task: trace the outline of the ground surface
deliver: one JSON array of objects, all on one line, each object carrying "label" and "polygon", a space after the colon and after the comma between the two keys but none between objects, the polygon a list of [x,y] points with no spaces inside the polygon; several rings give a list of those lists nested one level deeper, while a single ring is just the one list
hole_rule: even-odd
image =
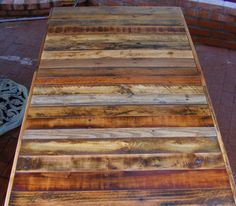
[{"label": "ground surface", "polygon": [[[210,94],[217,117],[223,138],[230,161],[230,163],[236,178],[236,96],[236,51],[205,46],[197,45],[197,51],[203,68]],[[37,61],[41,43],[43,39],[46,29],[46,21],[38,21],[36,22],[31,22],[4,24],[0,24],[0,77],[9,78],[29,88],[34,70],[37,66]],[[15,150],[18,137],[19,129],[16,129],[0,137],[0,205],[2,205],[4,199]]]}]

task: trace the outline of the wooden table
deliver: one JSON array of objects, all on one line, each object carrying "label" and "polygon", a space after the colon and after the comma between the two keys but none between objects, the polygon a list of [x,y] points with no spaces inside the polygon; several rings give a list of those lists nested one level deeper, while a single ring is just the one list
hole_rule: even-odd
[{"label": "wooden table", "polygon": [[152,7],[90,7],[88,8],[56,8],[52,12],[38,70],[33,81],[29,100],[17,148],[5,205],[18,206],[97,206],[186,205],[235,205],[234,200],[235,191],[231,171],[208,95],[204,79],[201,74],[201,68],[180,8]]}]

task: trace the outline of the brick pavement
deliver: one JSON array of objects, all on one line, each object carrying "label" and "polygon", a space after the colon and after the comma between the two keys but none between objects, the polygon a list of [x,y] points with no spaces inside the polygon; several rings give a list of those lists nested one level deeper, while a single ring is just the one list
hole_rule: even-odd
[{"label": "brick pavement", "polygon": [[[26,23],[20,23],[0,24],[0,77],[9,78],[19,83],[24,85],[28,88],[30,87],[32,76],[37,63],[40,45],[46,30],[46,21],[35,21],[37,22]],[[19,132],[19,128],[18,128],[0,137],[0,205],[2,205],[4,200],[5,194],[7,188],[8,180],[11,169],[13,159],[14,155]]]},{"label": "brick pavement", "polygon": [[[234,174],[236,174],[236,92],[236,51],[198,45],[197,50],[204,72],[212,101],[215,110],[226,148]],[[0,24],[0,75],[13,80],[29,88],[34,70],[37,64],[37,62],[40,45],[46,30],[46,21],[38,21],[36,22],[13,23],[7,24]],[[13,158],[18,137],[19,129],[18,128],[0,137],[0,205],[3,204],[3,199],[4,199]]]}]

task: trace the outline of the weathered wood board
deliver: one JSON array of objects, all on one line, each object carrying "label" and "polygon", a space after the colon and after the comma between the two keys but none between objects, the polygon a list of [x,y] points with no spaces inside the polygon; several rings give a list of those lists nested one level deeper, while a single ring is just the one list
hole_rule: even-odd
[{"label": "weathered wood board", "polygon": [[6,200],[5,206],[112,206],[201,205],[235,205],[235,192],[234,183],[228,161],[197,57],[180,8],[154,7],[87,7],[85,8],[54,8],[48,23],[48,30],[43,47],[39,67],[33,81],[27,108],[17,148]]}]

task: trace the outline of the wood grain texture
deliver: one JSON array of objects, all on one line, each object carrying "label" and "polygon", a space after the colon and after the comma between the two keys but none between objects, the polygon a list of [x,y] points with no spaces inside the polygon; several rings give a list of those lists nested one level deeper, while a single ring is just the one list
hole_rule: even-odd
[{"label": "wood grain texture", "polygon": [[124,138],[120,139],[116,138],[108,139],[82,139],[52,140],[23,140],[20,153],[22,155],[60,155],[64,154],[71,155],[79,154],[83,155],[94,154],[143,154],[148,153],[152,154],[157,153],[170,153],[183,152],[187,153],[192,152],[219,152],[219,147],[217,141],[215,137],[180,137],[174,138],[170,137],[168,138],[136,138],[138,139],[130,138]]},{"label": "wood grain texture", "polygon": [[147,7],[100,7],[54,8],[48,22],[48,30],[38,68],[37,75],[32,86],[29,105],[26,114],[20,142],[18,146],[10,185],[4,206],[78,206],[142,206],[181,206],[231,206],[235,205],[233,190],[235,190],[223,145],[209,99],[199,63],[180,8],[170,7]]},{"label": "wood grain texture", "polygon": [[227,172],[223,169],[211,169],[209,170],[170,170],[138,171],[125,171],[119,172],[115,171],[111,172],[57,172],[49,173],[51,172],[37,173],[16,173],[13,189],[19,191],[49,191],[66,190],[64,191],[73,190],[96,190],[139,189],[189,189],[206,188],[225,189],[229,188],[229,182]]},{"label": "wood grain texture", "polygon": [[35,86],[33,92],[34,95],[53,95],[76,94],[126,94],[130,95],[147,94],[184,94],[188,95],[193,94],[204,94],[204,91],[202,86],[173,86],[169,85],[163,86],[165,85],[139,84],[131,85],[124,84],[120,84],[118,85],[63,85]]},{"label": "wood grain texture", "polygon": [[121,58],[125,59],[134,58],[171,58],[175,59],[180,58],[192,59],[193,55],[191,50],[183,50],[179,51],[173,50],[150,50],[146,49],[144,50],[140,49],[138,50],[100,50],[78,51],[44,51],[41,58],[42,60],[44,59],[48,60],[52,59],[54,60],[58,59],[62,60],[67,59],[87,59],[89,56],[91,59],[110,58],[118,59]]},{"label": "wood grain texture", "polygon": [[18,161],[17,172],[60,172],[64,172],[73,171],[71,172],[85,171],[90,172],[95,170],[98,171],[111,171],[115,170],[128,171],[160,170],[187,169],[214,169],[224,168],[224,164],[221,153],[191,153],[185,154],[181,153],[165,154],[158,153],[160,154],[144,154],[106,155],[98,155],[94,156],[90,155],[57,155],[51,156],[47,155],[31,156],[24,156],[20,155]]},{"label": "wood grain texture", "polygon": [[218,206],[235,206],[230,189],[208,189],[174,190],[160,190],[154,189],[150,190],[148,189],[146,190],[120,190],[112,191],[114,190],[100,191],[81,191],[73,192],[75,191],[67,192],[63,191],[53,192],[27,192],[13,191],[11,200],[10,204],[13,206],[23,205],[26,206],[51,206],[55,205],[62,206],[66,205],[75,206],[79,205],[86,206],[108,206],[112,205],[117,206],[141,206],[145,205],[148,206],[177,205],[175,206],[184,205],[188,205],[192,206],[201,205],[209,205],[217,203]]},{"label": "wood grain texture", "polygon": [[[77,76],[82,77],[94,77],[99,76],[97,77],[108,76],[113,77],[117,76],[124,77],[130,77],[135,76],[135,78],[142,76],[146,77],[151,76],[165,75],[182,76],[195,76],[199,73],[198,72],[195,67],[191,68],[171,67],[170,68],[166,67],[165,68],[159,67],[147,68],[149,67],[144,68],[140,67],[139,68],[133,67],[113,68],[109,67],[97,68],[90,67],[84,68],[80,67],[74,68],[62,68],[58,67],[60,68],[41,68],[39,73],[38,76],[39,78],[46,77],[73,77]],[[191,84],[191,82],[188,83]]]},{"label": "wood grain texture", "polygon": [[78,12],[77,8],[71,8],[70,11],[63,9],[58,7],[53,10],[52,13],[51,19],[68,19],[77,18],[81,16],[82,15],[91,15],[95,14],[95,16],[98,15],[102,14],[111,15],[116,15],[137,14],[144,14],[148,15],[153,14],[165,14],[172,15],[170,14],[179,15],[178,17],[180,17],[180,11],[178,8],[172,7],[161,7],[163,8],[147,6],[137,7],[120,7],[116,6],[112,7],[102,6],[100,7],[91,7],[85,8],[81,7]]},{"label": "wood grain texture", "polygon": [[[92,95],[49,95],[51,96],[44,95],[32,95],[31,106],[52,106],[69,105],[67,106],[76,105],[130,105],[149,104],[151,105],[156,104],[160,105],[171,104],[175,105],[176,104],[198,104],[202,105],[207,104],[206,100],[205,95],[188,95],[174,94],[170,95],[168,94],[150,95],[146,94],[142,95],[130,95],[126,94],[120,95],[96,95],[90,94]],[[109,99],[109,102],[106,100]]]},{"label": "wood grain texture", "polygon": [[110,129],[112,128],[100,129],[43,129],[38,130],[36,129],[30,130],[32,129],[26,129],[24,134],[23,139],[33,140],[42,139],[46,139],[50,140],[57,139],[95,139],[99,138],[103,139],[112,138],[151,138],[155,137],[158,138],[181,137],[216,137],[216,131],[214,127],[168,127],[150,128],[146,128],[116,128]]},{"label": "wood grain texture", "polygon": [[44,85],[59,84],[57,85],[66,84],[80,84],[78,85],[85,84],[109,84],[107,85],[114,84],[154,84],[173,85],[187,85],[191,86],[196,85],[201,85],[201,78],[198,76],[172,76],[168,77],[160,76],[124,76],[126,77],[100,76],[96,77],[92,76],[73,77],[69,76],[71,77],[50,78],[38,78],[35,82],[36,85]]},{"label": "wood grain texture", "polygon": [[52,60],[42,59],[40,63],[40,68],[58,68],[56,67],[66,68],[77,67],[78,65],[81,67],[99,67],[97,68],[104,67],[120,67],[121,64],[124,67],[196,67],[194,60],[190,58],[178,58],[173,60],[172,58],[132,58],[128,59],[124,58],[108,59],[109,58],[92,59],[88,58],[86,59],[68,59],[62,60],[64,59],[58,59]]},{"label": "wood grain texture", "polygon": [[177,34],[178,33],[182,34],[185,30],[184,26],[174,26],[170,25],[166,26],[159,26],[155,25],[155,26],[146,25],[141,27],[140,26],[130,25],[132,26],[126,25],[106,25],[100,26],[102,25],[94,26],[87,26],[75,25],[59,26],[61,25],[55,26],[55,25],[52,27],[48,26],[48,35],[53,34],[53,35],[58,34],[75,34],[79,33],[84,34],[99,33],[97,34],[106,33],[113,33],[115,32],[116,34],[123,33],[143,33],[145,34],[150,33],[148,34],[157,33],[168,34],[173,33]]}]

